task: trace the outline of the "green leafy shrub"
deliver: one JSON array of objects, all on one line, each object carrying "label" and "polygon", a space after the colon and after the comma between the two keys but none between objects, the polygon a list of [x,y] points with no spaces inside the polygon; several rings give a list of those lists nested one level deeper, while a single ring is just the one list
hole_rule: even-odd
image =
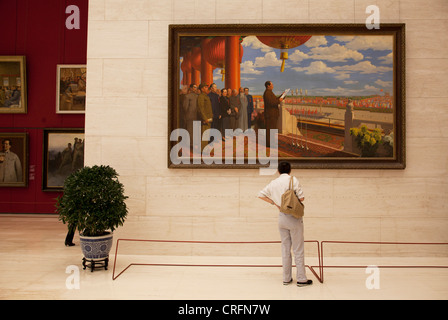
[{"label": "green leafy shrub", "polygon": [[59,220],[79,230],[80,233],[85,236],[99,236],[105,234],[107,230],[114,231],[118,226],[122,226],[127,215],[128,211],[125,201],[128,197],[124,195],[124,187],[118,180],[118,174],[114,169],[108,166],[95,166],[91,167],[85,167],[71,174],[65,181],[63,195],[57,198],[56,208],[59,215]]}]

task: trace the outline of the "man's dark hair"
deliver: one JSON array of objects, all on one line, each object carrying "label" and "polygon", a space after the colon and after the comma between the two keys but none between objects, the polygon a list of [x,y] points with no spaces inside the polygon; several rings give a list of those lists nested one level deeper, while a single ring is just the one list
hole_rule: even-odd
[{"label": "man's dark hair", "polygon": [[198,88],[200,90],[204,87],[208,87],[208,85],[207,84],[201,83]]},{"label": "man's dark hair", "polygon": [[289,174],[291,171],[291,166],[289,162],[284,161],[279,163],[278,168],[279,173],[282,174],[284,173]]},{"label": "man's dark hair", "polygon": [[267,88],[271,83],[271,81],[266,81],[265,84],[265,88]]}]

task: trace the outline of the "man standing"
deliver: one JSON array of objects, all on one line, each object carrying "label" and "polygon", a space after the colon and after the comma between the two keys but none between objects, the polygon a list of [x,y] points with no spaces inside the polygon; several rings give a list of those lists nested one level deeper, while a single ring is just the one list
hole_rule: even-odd
[{"label": "man standing", "polygon": [[239,95],[241,106],[239,117],[240,115],[240,117],[238,121],[238,128],[241,128],[243,132],[247,130],[248,121],[247,118],[247,111],[248,101],[243,89],[242,86],[239,90]]},{"label": "man standing", "polygon": [[186,128],[185,118],[184,116],[183,107],[185,96],[188,94],[189,90],[189,86],[185,85],[182,85],[181,89],[180,89],[178,97],[179,113],[178,118],[179,128],[187,129]]},{"label": "man standing", "polygon": [[[210,130],[213,119],[213,113],[212,108],[211,101],[208,95],[208,86],[205,84],[200,84],[199,89],[200,93],[198,97],[197,104],[199,119],[201,122],[201,138],[201,147],[202,151],[209,142],[209,137],[203,137],[203,133],[209,128]],[[207,139],[204,142],[203,138]]]},{"label": "man standing", "polygon": [[209,87],[210,91],[208,95],[210,99],[212,108],[213,118],[212,124],[211,127],[220,131],[221,133],[222,129],[222,120],[221,111],[219,105],[219,95],[217,89],[216,83],[212,83]]},{"label": "man standing", "polygon": [[[303,218],[298,218],[280,211],[278,218],[278,225],[281,238],[283,275],[283,284],[288,285],[293,281],[292,276],[292,262],[291,249],[293,249],[296,267],[297,286],[301,287],[313,284],[312,281],[307,279],[305,268],[304,253],[304,249]],[[293,188],[297,197],[303,202],[304,200],[304,195],[299,181],[296,177],[290,176],[291,166],[289,162],[280,162],[278,166],[278,173],[281,175],[276,179],[270,182],[264,189],[259,192],[258,197],[263,200],[280,209],[282,201],[282,195],[290,188],[290,179],[293,179]]]},{"label": "man standing", "polygon": [[238,91],[235,89],[232,90],[232,95],[229,96],[230,108],[231,106],[230,123],[231,127],[230,129],[234,130],[238,128],[238,120],[240,116],[241,104],[241,103],[240,99],[238,95]]},{"label": "man standing", "polygon": [[0,153],[0,182],[22,182],[23,178],[21,161],[17,155],[10,150],[12,146],[11,140],[5,138],[2,143],[3,147],[3,152]]},{"label": "man standing", "polygon": [[279,110],[278,105],[284,100],[276,96],[273,92],[274,84],[270,81],[265,81],[265,87],[266,89],[263,95],[264,105],[264,113],[266,129],[266,147],[270,147],[270,141],[271,129],[277,129],[277,123],[279,115]]},{"label": "man standing", "polygon": [[73,162],[73,155],[72,144],[68,143],[66,148],[62,151],[61,155],[62,159],[58,169],[58,173],[61,174],[67,174],[71,173],[71,166]]},{"label": "man standing", "polygon": [[197,101],[198,97],[197,90],[197,86],[194,84],[190,84],[188,93],[184,96],[183,101],[182,108],[183,114],[182,118],[184,119],[185,127],[189,134],[190,138],[190,146],[193,146],[193,121],[197,120]]},{"label": "man standing", "polygon": [[249,88],[245,87],[247,88],[244,88],[244,92],[246,96],[248,104],[247,107],[247,111],[248,127],[250,130],[251,126],[251,120],[252,114],[254,110],[254,106],[253,99],[252,95],[249,94]]}]

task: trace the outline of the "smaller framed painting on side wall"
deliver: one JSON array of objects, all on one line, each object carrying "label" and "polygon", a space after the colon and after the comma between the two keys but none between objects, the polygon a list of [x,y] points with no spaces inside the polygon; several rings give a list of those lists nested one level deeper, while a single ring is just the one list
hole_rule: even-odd
[{"label": "smaller framed painting on side wall", "polygon": [[26,187],[28,180],[28,137],[27,133],[0,133],[0,187]]},{"label": "smaller framed painting on side wall", "polygon": [[86,98],[86,65],[57,65],[57,70],[56,113],[69,114],[85,114]]},{"label": "smaller framed painting on side wall", "polygon": [[70,174],[76,171],[84,166],[84,144],[85,140],[84,129],[44,129],[43,158],[43,182],[42,187],[43,191],[62,191],[65,180]]},{"label": "smaller framed painting on side wall", "polygon": [[8,114],[27,113],[27,96],[26,73],[26,56],[0,56],[0,114]]}]

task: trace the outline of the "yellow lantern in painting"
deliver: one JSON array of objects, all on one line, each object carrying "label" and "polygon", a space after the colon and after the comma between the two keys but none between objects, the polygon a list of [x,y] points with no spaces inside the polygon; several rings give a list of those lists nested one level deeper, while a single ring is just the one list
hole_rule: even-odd
[{"label": "yellow lantern in painting", "polygon": [[267,46],[281,50],[280,54],[280,58],[282,61],[281,72],[284,72],[285,62],[288,58],[288,50],[299,46],[307,42],[312,36],[257,36],[258,40]]}]

